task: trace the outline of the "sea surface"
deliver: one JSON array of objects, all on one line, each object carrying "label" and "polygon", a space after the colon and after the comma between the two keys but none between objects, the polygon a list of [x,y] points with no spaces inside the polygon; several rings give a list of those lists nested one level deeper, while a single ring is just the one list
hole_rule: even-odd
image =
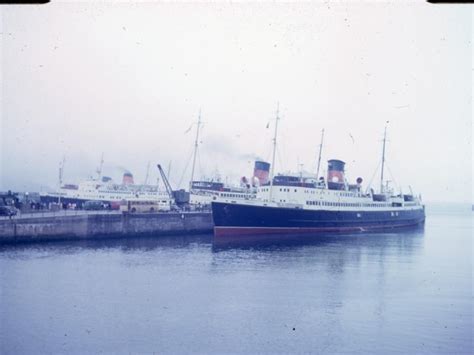
[{"label": "sea surface", "polygon": [[142,238],[100,241],[47,243],[0,247],[0,354],[81,353],[276,353],[426,353],[473,353],[473,325],[472,240],[473,214],[470,206],[427,206],[427,221],[423,228],[384,233],[324,235],[314,236],[215,241],[212,235]]}]

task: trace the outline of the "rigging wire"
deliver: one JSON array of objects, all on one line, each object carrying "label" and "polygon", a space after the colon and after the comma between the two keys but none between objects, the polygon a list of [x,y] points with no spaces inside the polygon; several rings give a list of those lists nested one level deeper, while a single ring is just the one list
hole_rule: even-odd
[{"label": "rigging wire", "polygon": [[394,176],[391,171],[388,165],[387,166],[387,162],[385,162],[385,164],[395,186],[400,192],[401,190],[400,186],[397,182],[394,177]]},{"label": "rigging wire", "polygon": [[263,154],[266,162],[271,162],[272,148],[271,150],[272,144],[268,144],[269,140],[271,143],[273,139],[273,137],[271,133],[273,127],[271,126],[274,124],[273,119],[275,118],[269,118],[264,132],[265,138],[261,140],[261,152],[265,152]]},{"label": "rigging wire", "polygon": [[[198,175],[199,179],[200,180],[201,180],[203,173],[204,170],[203,170],[200,157],[200,148],[202,144],[202,138],[200,138],[198,142],[198,146],[197,153],[198,164],[199,172],[201,175]],[[201,122],[200,137],[203,137],[204,134],[205,122]]]},{"label": "rigging wire", "polygon": [[[281,173],[285,172],[287,167],[285,166],[284,161],[285,156],[286,138],[285,132],[281,132],[279,136],[279,144],[277,144],[276,148],[277,158],[278,156],[278,161],[280,165],[280,171]],[[280,116],[280,121],[282,118],[282,116]]]},{"label": "rigging wire", "polygon": [[198,175],[198,179],[201,180],[203,170],[201,164],[200,153],[198,149],[197,153],[197,157],[198,163],[199,173],[200,171],[201,175],[197,174]]},{"label": "rigging wire", "polygon": [[186,164],[180,179],[179,182],[178,186],[181,187],[182,182],[184,178],[185,174],[190,163],[193,155],[193,154],[192,150],[191,153]]},{"label": "rigging wire", "polygon": [[379,162],[373,174],[371,179],[370,180],[368,185],[367,186],[365,193],[367,194],[368,191],[371,186],[374,179],[381,164],[381,162]]},{"label": "rigging wire", "polygon": [[[193,147],[191,150],[190,156],[187,162],[180,178],[178,186],[179,186],[180,188],[187,170],[194,153],[194,145],[193,143]],[[196,122],[192,122],[190,126],[184,133],[186,134],[191,131],[192,127],[197,124]],[[201,135],[203,130],[205,122],[200,121],[200,125]],[[199,149],[196,149],[196,153],[198,156],[199,152]],[[199,142],[196,143],[199,145]],[[199,162],[198,160],[198,164],[200,164]]]}]

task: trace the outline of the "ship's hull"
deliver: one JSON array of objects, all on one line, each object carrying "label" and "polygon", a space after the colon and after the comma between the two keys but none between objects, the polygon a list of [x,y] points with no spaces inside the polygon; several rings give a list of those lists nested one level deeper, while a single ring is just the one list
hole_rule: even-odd
[{"label": "ship's hull", "polygon": [[314,210],[295,208],[274,207],[231,203],[213,202],[212,208],[214,223],[214,236],[244,234],[248,235],[263,234],[288,234],[362,231],[381,230],[414,226],[424,223],[425,217],[424,208],[409,209],[405,208],[395,208],[391,210],[374,211],[332,210]]}]

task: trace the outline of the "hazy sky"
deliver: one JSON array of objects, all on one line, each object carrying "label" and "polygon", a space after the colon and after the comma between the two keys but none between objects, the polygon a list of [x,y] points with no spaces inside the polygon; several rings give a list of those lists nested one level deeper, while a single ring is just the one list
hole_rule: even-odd
[{"label": "hazy sky", "polygon": [[235,184],[242,175],[250,176],[254,157],[270,160],[274,118],[278,100],[281,114],[276,171],[297,171],[302,163],[304,171],[315,172],[321,128],[326,130],[323,160],[335,158],[345,160],[349,181],[361,175],[368,183],[380,160],[384,125],[388,121],[387,163],[396,183],[406,191],[409,185],[427,201],[472,202],[472,9],[470,5],[431,5],[424,1],[396,2],[317,2],[284,4],[214,3],[175,4],[165,3],[61,2],[40,6],[1,6],[1,141],[0,190],[39,190],[58,186],[58,162],[66,155],[64,180],[74,182],[93,174],[104,153],[104,174],[119,180],[124,169],[132,171],[137,182],[144,182],[147,162],[152,164],[150,175],[153,180],[158,176],[154,165],[159,162],[167,169],[171,160],[171,184],[184,186],[189,182],[190,167],[183,173],[191,155],[195,129],[185,134],[202,108],[203,127],[196,178],[211,177],[217,170]]}]

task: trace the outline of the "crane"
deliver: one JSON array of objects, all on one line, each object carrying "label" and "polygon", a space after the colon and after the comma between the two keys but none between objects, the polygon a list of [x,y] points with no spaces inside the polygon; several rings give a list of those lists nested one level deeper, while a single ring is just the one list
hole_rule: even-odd
[{"label": "crane", "polygon": [[167,192],[169,196],[172,200],[174,199],[173,192],[173,191],[164,171],[159,163],[157,166],[161,176]]}]

